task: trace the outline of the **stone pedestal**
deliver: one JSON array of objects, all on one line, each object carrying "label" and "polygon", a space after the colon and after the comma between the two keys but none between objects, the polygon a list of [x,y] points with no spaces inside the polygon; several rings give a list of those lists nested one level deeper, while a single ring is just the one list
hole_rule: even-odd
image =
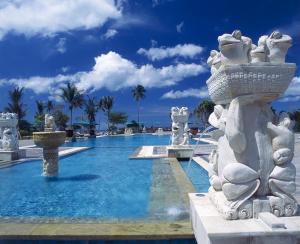
[{"label": "stone pedestal", "polygon": [[194,151],[192,147],[187,145],[182,146],[178,145],[179,146],[173,145],[175,146],[167,146],[167,157],[172,158],[186,159],[190,159],[193,155]]},{"label": "stone pedestal", "polygon": [[59,160],[58,153],[58,148],[51,148],[49,149],[44,149],[43,152],[43,176],[51,177],[59,175],[58,174],[59,167],[58,164],[58,158]]},{"label": "stone pedestal", "polygon": [[10,151],[0,151],[0,160],[3,161],[10,161],[17,160],[23,158],[27,157],[26,156],[26,150],[22,149],[18,149],[20,150]]},{"label": "stone pedestal", "polygon": [[300,216],[286,217],[281,217],[279,218],[270,213],[263,212],[258,214],[256,218],[232,221],[223,219],[223,217],[212,203],[207,195],[199,193],[189,193],[190,205],[190,213],[193,229],[197,242],[203,244],[237,244],[241,243],[254,244],[262,243],[263,244],[295,244],[300,242]]},{"label": "stone pedestal", "polygon": [[56,176],[57,176],[59,167],[58,166],[59,155],[58,154],[58,147],[64,143],[66,137],[66,133],[61,131],[50,131],[46,132],[37,132],[33,133],[33,138],[36,145],[42,148],[43,148],[43,176],[51,177]]}]

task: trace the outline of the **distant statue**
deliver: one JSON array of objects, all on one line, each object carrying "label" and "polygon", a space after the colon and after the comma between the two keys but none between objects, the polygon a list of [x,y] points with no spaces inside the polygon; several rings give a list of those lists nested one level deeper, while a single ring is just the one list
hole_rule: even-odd
[{"label": "distant statue", "polygon": [[2,148],[5,151],[11,151],[18,150],[18,140],[16,136],[13,132],[11,128],[5,128],[3,131]]},{"label": "distant statue", "polygon": [[0,146],[0,150],[9,151],[15,151],[19,149],[18,134],[17,126],[18,122],[17,114],[13,113],[0,113],[0,141],[1,139]]},{"label": "distant statue", "polygon": [[171,109],[172,129],[172,145],[187,145],[189,142],[189,134],[188,121],[189,115],[188,108],[186,107],[179,108],[177,107],[172,107]]},{"label": "distant statue", "polygon": [[53,116],[49,114],[45,114],[45,131],[55,131],[56,129],[55,120]]}]

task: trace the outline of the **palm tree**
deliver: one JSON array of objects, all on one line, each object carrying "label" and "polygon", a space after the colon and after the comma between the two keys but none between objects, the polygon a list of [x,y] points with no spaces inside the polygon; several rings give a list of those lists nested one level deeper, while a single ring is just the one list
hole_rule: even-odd
[{"label": "palm tree", "polygon": [[75,85],[71,83],[67,83],[67,86],[61,88],[62,93],[61,96],[62,99],[69,104],[70,116],[70,125],[72,129],[73,127],[73,109],[76,108],[80,107],[81,108],[84,102],[84,98],[82,93]]},{"label": "palm tree", "polygon": [[40,115],[44,114],[44,105],[43,101],[36,100],[36,102],[37,110],[36,115]]},{"label": "palm tree", "polygon": [[146,92],[145,88],[141,85],[138,85],[132,89],[132,94],[134,98],[137,102],[138,121],[138,126],[140,129],[139,113],[140,115],[140,100],[145,98],[145,92]]},{"label": "palm tree", "polygon": [[215,105],[212,101],[208,100],[204,100],[195,108],[194,112],[195,116],[196,116],[201,119],[202,123],[204,126],[206,128],[208,124],[208,119],[210,114],[214,111],[214,107]]},{"label": "palm tree", "polygon": [[85,112],[89,121],[89,131],[90,135],[94,135],[96,133],[94,133],[96,118],[96,114],[98,111],[99,107],[96,103],[96,101],[94,97],[90,98],[88,95],[88,100],[86,100],[84,104],[85,106]]},{"label": "palm tree", "polygon": [[53,101],[49,100],[48,100],[46,105],[46,109],[48,113],[51,113],[52,112],[54,108],[54,104]]},{"label": "palm tree", "polygon": [[6,112],[15,113],[17,114],[19,121],[20,122],[25,117],[26,113],[25,109],[24,108],[24,103],[23,105],[22,100],[24,89],[24,88],[15,87],[12,91],[9,91],[9,97],[10,101],[5,109]]},{"label": "palm tree", "polygon": [[35,122],[37,127],[39,131],[43,130],[44,124],[44,116],[45,118],[44,109],[44,105],[43,101],[36,100],[37,111],[34,117],[35,118]]},{"label": "palm tree", "polygon": [[98,105],[101,110],[105,113],[106,113],[107,119],[107,127],[108,129],[107,128],[108,132],[110,128],[110,124],[109,120],[111,111],[113,106],[114,100],[114,98],[110,96],[105,96],[101,98]]}]

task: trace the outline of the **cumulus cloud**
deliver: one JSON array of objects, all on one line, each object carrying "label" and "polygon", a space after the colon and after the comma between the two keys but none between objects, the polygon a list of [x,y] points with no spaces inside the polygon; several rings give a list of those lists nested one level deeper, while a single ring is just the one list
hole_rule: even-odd
[{"label": "cumulus cloud", "polygon": [[119,19],[122,15],[121,11],[117,3],[113,0],[49,0],[45,1],[37,0],[3,0],[4,3],[0,5],[0,38],[3,38],[7,33],[23,34],[30,37],[36,35],[47,36],[62,32],[81,29],[81,30],[95,28],[103,25],[108,19]]},{"label": "cumulus cloud", "polygon": [[193,58],[198,55],[202,53],[204,49],[203,47],[193,44],[179,44],[174,47],[158,47],[160,48],[152,47],[147,50],[143,48],[141,48],[136,52],[141,55],[145,55],[148,59],[153,60],[151,61],[160,60],[165,58],[180,57],[189,58]]},{"label": "cumulus cloud", "polygon": [[190,97],[201,98],[205,98],[209,97],[208,91],[206,87],[203,87],[199,89],[190,88],[186,90],[181,91],[179,90],[176,91],[172,90],[162,95],[164,96],[160,97],[163,99],[177,99]]},{"label": "cumulus cloud", "polygon": [[60,74],[53,77],[43,77],[37,76],[24,79],[18,79],[0,80],[0,84],[12,84],[32,90],[36,93],[46,93],[55,94],[59,88],[68,81],[75,83],[78,87],[80,89],[87,91],[95,91],[104,88],[112,91],[116,91],[125,88],[134,86],[140,84],[147,88],[171,86],[188,77],[196,76],[207,71],[205,67],[199,64],[178,64],[157,68],[149,64],[138,66],[129,60],[124,58],[117,53],[111,51],[95,58],[95,64],[91,71],[78,72],[73,74],[65,75]]},{"label": "cumulus cloud", "polygon": [[102,36],[106,39],[110,39],[113,38],[117,33],[118,35],[118,31],[114,29],[108,29],[107,32]]},{"label": "cumulus cloud", "polygon": [[289,87],[280,100],[279,98],[279,102],[292,102],[299,101],[300,99],[300,76],[298,77],[294,77]]},{"label": "cumulus cloud", "polygon": [[184,22],[183,21],[181,22],[177,25],[176,26],[176,31],[179,33],[183,32],[182,31],[183,25],[184,27]]},{"label": "cumulus cloud", "polygon": [[56,46],[58,52],[61,53],[65,53],[66,51],[66,38],[60,38]]}]

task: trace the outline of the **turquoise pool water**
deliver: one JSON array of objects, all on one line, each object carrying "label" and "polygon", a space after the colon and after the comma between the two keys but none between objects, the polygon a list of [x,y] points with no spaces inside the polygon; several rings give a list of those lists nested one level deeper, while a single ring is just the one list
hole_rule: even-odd
[{"label": "turquoise pool water", "polygon": [[[144,219],[151,218],[150,209],[155,205],[152,192],[153,184],[153,160],[129,160],[128,158],[139,145],[163,145],[169,143],[169,136],[137,135],[139,136],[128,136],[104,137],[95,139],[81,140],[66,144],[66,146],[87,146],[92,148],[86,151],[62,158],[60,162],[60,172],[58,177],[48,179],[41,176],[42,164],[40,160],[32,161],[6,168],[0,169],[0,217],[37,217],[82,218],[108,220]],[[166,219],[175,217],[169,216],[166,208]],[[208,189],[208,182],[201,187]],[[198,178],[197,174],[191,177]]]}]

